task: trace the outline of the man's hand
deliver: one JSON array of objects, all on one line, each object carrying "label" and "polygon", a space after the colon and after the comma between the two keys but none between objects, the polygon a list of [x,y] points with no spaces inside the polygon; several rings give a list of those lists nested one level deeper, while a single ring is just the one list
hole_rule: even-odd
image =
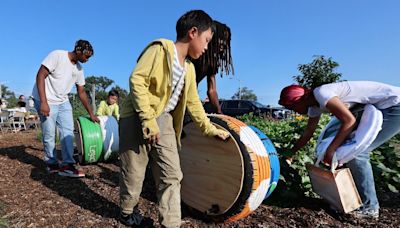
[{"label": "man's hand", "polygon": [[149,139],[148,140],[148,144],[150,145],[154,145],[158,143],[160,139],[160,134],[158,133],[154,135],[150,135]]},{"label": "man's hand", "polygon": [[90,119],[94,122],[99,123],[100,122],[99,118],[95,115],[91,114],[93,115],[90,115]]},{"label": "man's hand", "polygon": [[45,100],[45,102],[41,102],[40,107],[40,113],[44,116],[48,117],[50,112],[50,109],[48,104]]}]

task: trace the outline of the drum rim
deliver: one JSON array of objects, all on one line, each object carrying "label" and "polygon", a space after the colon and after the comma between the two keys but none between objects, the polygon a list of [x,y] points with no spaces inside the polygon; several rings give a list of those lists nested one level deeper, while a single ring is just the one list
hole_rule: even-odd
[{"label": "drum rim", "polygon": [[[223,215],[230,210],[239,197],[243,189],[243,184],[241,184],[237,194],[236,195],[234,200],[232,201],[227,209],[220,213],[213,215],[206,212],[201,212],[203,213],[209,215],[215,216],[219,216]],[[244,171],[244,161],[242,152],[240,150],[240,147],[235,139],[233,141],[236,146],[236,147],[238,151],[239,149],[240,153],[238,153],[242,167],[241,182],[243,182],[245,174]],[[212,123],[212,124],[218,128],[226,130],[226,128],[218,124]],[[189,124],[193,124],[196,129],[198,127],[194,125],[196,124],[195,123],[191,121],[186,124],[185,127],[189,125]],[[196,210],[201,211],[191,206],[183,201],[183,196],[182,198],[182,202],[183,202],[188,206]]]},{"label": "drum rim", "polygon": [[82,136],[82,132],[79,119],[76,120],[77,130],[77,134],[75,134],[79,137],[75,140],[79,140],[79,147],[77,143],[78,156],[79,163],[83,164],[84,162],[85,164],[84,157],[84,147],[83,143],[84,143]]}]

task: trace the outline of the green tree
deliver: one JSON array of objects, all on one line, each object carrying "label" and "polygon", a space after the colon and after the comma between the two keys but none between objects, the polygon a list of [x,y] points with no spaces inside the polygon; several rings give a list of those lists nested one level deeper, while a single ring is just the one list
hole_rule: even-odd
[{"label": "green tree", "polygon": [[107,99],[108,91],[106,91],[108,87],[112,85],[114,82],[113,80],[108,78],[104,76],[90,76],[85,79],[86,84],[85,85],[85,90],[91,99],[93,98],[90,96],[92,89],[92,85],[96,86],[95,87],[95,97],[96,103],[98,103],[102,100],[103,100]]},{"label": "green tree", "polygon": [[1,84],[1,95],[0,99],[3,98],[7,101],[8,105],[6,106],[11,107],[15,107],[18,101],[17,97],[16,97],[14,92],[9,89],[6,85]]},{"label": "green tree", "polygon": [[339,67],[339,64],[331,59],[331,57],[327,58],[321,55],[322,56],[314,56],[315,58],[311,63],[307,64],[299,64],[298,69],[302,74],[293,77],[293,79],[299,83],[299,85],[312,89],[317,87],[321,85],[335,82],[339,81],[341,77],[341,73],[336,73],[334,72],[337,67]]},{"label": "green tree", "polygon": [[233,99],[239,99],[246,100],[257,101],[257,97],[253,90],[249,89],[246,87],[241,87],[243,88],[239,88],[237,92],[230,98]]}]

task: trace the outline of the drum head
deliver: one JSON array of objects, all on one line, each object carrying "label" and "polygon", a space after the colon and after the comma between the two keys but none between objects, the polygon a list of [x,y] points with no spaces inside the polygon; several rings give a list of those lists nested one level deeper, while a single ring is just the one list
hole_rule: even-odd
[{"label": "drum head", "polygon": [[[220,215],[228,211],[236,201],[241,192],[244,178],[244,163],[240,148],[234,137],[230,137],[227,141],[223,141],[214,137],[208,137],[203,135],[193,122],[189,122],[184,128],[185,136],[182,140],[182,149],[180,153],[181,163],[183,174],[182,188],[181,192],[182,196],[182,201],[191,207],[207,214]],[[224,129],[221,125],[213,123],[216,127]]]}]

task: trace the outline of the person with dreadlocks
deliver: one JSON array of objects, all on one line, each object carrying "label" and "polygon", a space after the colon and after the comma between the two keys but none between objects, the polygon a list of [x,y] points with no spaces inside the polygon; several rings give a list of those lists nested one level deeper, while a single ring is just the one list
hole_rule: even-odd
[{"label": "person with dreadlocks", "polygon": [[[72,108],[68,96],[74,84],[76,85],[78,95],[83,105],[89,114],[92,121],[99,122],[99,120],[94,114],[87,99],[87,95],[84,89],[85,80],[83,70],[81,64],[87,62],[94,53],[92,46],[87,40],[78,40],[75,45],[74,50],[70,52],[63,50],[56,50],[51,52],[43,61],[38,71],[35,84],[32,92],[34,103],[39,115],[41,123],[43,136],[42,139],[44,146],[46,168],[49,173],[57,173],[62,176],[75,177],[85,177],[84,173],[75,167],[76,162],[73,157],[73,141],[74,137],[73,132],[74,131]],[[59,164],[55,151],[56,128],[60,130],[60,135],[62,159],[61,163]]]},{"label": "person with dreadlocks", "polygon": [[198,85],[206,76],[207,78],[207,94],[210,101],[212,105],[213,112],[217,113],[222,114],[221,108],[219,102],[215,77],[219,70],[221,77],[223,72],[227,75],[231,73],[234,74],[233,64],[232,60],[230,44],[231,38],[231,32],[228,26],[217,21],[214,21],[214,27],[215,31],[212,39],[206,52],[198,59],[192,60],[195,67],[196,73],[196,81]]},{"label": "person with dreadlocks", "polygon": [[346,81],[342,82],[326,84],[313,89],[309,89],[298,85],[293,85],[286,87],[281,91],[279,104],[291,110],[293,110],[301,114],[308,114],[309,118],[307,126],[303,134],[291,150],[295,152],[304,146],[311,138],[317,127],[322,112],[331,112],[341,123],[340,129],[327,149],[325,153],[324,162],[330,165],[337,148],[341,145],[351,133],[356,125],[356,118],[352,112],[355,112],[356,106],[368,104],[372,104],[383,113],[383,118],[382,130],[378,134],[376,138],[368,148],[345,165],[350,169],[359,193],[361,197],[363,205],[352,214],[359,218],[379,218],[379,205],[375,189],[375,184],[370,159],[370,152],[378,147],[400,132],[400,87],[397,87],[377,82],[367,81]]}]

